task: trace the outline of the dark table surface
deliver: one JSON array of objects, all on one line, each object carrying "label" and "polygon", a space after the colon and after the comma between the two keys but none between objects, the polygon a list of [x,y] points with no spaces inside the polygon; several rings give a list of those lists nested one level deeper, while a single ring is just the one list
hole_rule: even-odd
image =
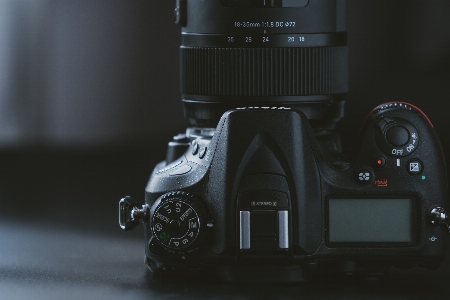
[{"label": "dark table surface", "polygon": [[450,253],[440,268],[436,270],[414,269],[406,271],[395,269],[385,278],[379,281],[364,281],[338,277],[316,278],[308,283],[296,285],[236,285],[223,283],[211,276],[195,276],[161,277],[148,272],[143,262],[144,254],[144,243],[142,227],[130,232],[124,232],[119,229],[117,218],[117,206],[120,197],[130,194],[142,199],[145,183],[158,157],[163,157],[161,153],[150,154],[143,150],[139,152],[116,151],[112,152],[25,151],[0,152],[0,299],[7,299],[260,299],[264,298],[279,299],[450,299]]}]

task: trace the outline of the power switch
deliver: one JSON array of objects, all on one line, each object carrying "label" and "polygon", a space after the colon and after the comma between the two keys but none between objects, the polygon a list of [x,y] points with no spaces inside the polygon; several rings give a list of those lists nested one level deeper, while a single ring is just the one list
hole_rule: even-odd
[{"label": "power switch", "polygon": [[389,125],[396,123],[391,119],[386,117],[382,117],[376,124],[376,127],[377,125],[379,131],[384,134]]},{"label": "power switch", "polygon": [[419,147],[419,133],[413,124],[406,119],[394,117],[390,118],[383,116],[375,122],[375,135],[376,141],[380,149],[386,154],[395,157],[404,157],[414,152]]}]

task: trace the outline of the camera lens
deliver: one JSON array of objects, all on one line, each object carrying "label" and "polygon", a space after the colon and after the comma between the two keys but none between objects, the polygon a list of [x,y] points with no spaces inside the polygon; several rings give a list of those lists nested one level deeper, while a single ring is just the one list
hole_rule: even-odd
[{"label": "camera lens", "polygon": [[177,21],[182,27],[181,64],[181,87],[185,114],[194,126],[215,127],[222,114],[229,109],[240,107],[263,107],[280,106],[298,108],[302,110],[315,128],[332,128],[343,115],[344,97],[348,90],[348,57],[346,27],[346,0],[178,0],[176,9]]}]

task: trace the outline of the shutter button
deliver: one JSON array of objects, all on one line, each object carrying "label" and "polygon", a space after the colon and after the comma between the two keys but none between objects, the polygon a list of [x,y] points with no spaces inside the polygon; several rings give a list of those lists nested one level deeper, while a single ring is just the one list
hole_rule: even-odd
[{"label": "shutter button", "polygon": [[394,146],[399,147],[406,145],[410,138],[410,136],[409,132],[405,127],[398,125],[394,125],[387,130],[386,134],[386,138],[389,143]]}]

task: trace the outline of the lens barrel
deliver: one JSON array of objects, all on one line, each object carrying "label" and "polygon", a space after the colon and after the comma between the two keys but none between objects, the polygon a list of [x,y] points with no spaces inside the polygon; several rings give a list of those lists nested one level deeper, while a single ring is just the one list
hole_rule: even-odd
[{"label": "lens barrel", "polygon": [[185,113],[193,126],[215,126],[223,113],[230,108],[250,106],[259,106],[263,107],[278,106],[292,107],[301,109],[315,127],[331,128],[343,116],[343,99],[348,90],[348,56],[346,26],[346,0],[338,0],[178,0],[176,9],[177,21],[182,26],[181,65],[181,87]]}]

